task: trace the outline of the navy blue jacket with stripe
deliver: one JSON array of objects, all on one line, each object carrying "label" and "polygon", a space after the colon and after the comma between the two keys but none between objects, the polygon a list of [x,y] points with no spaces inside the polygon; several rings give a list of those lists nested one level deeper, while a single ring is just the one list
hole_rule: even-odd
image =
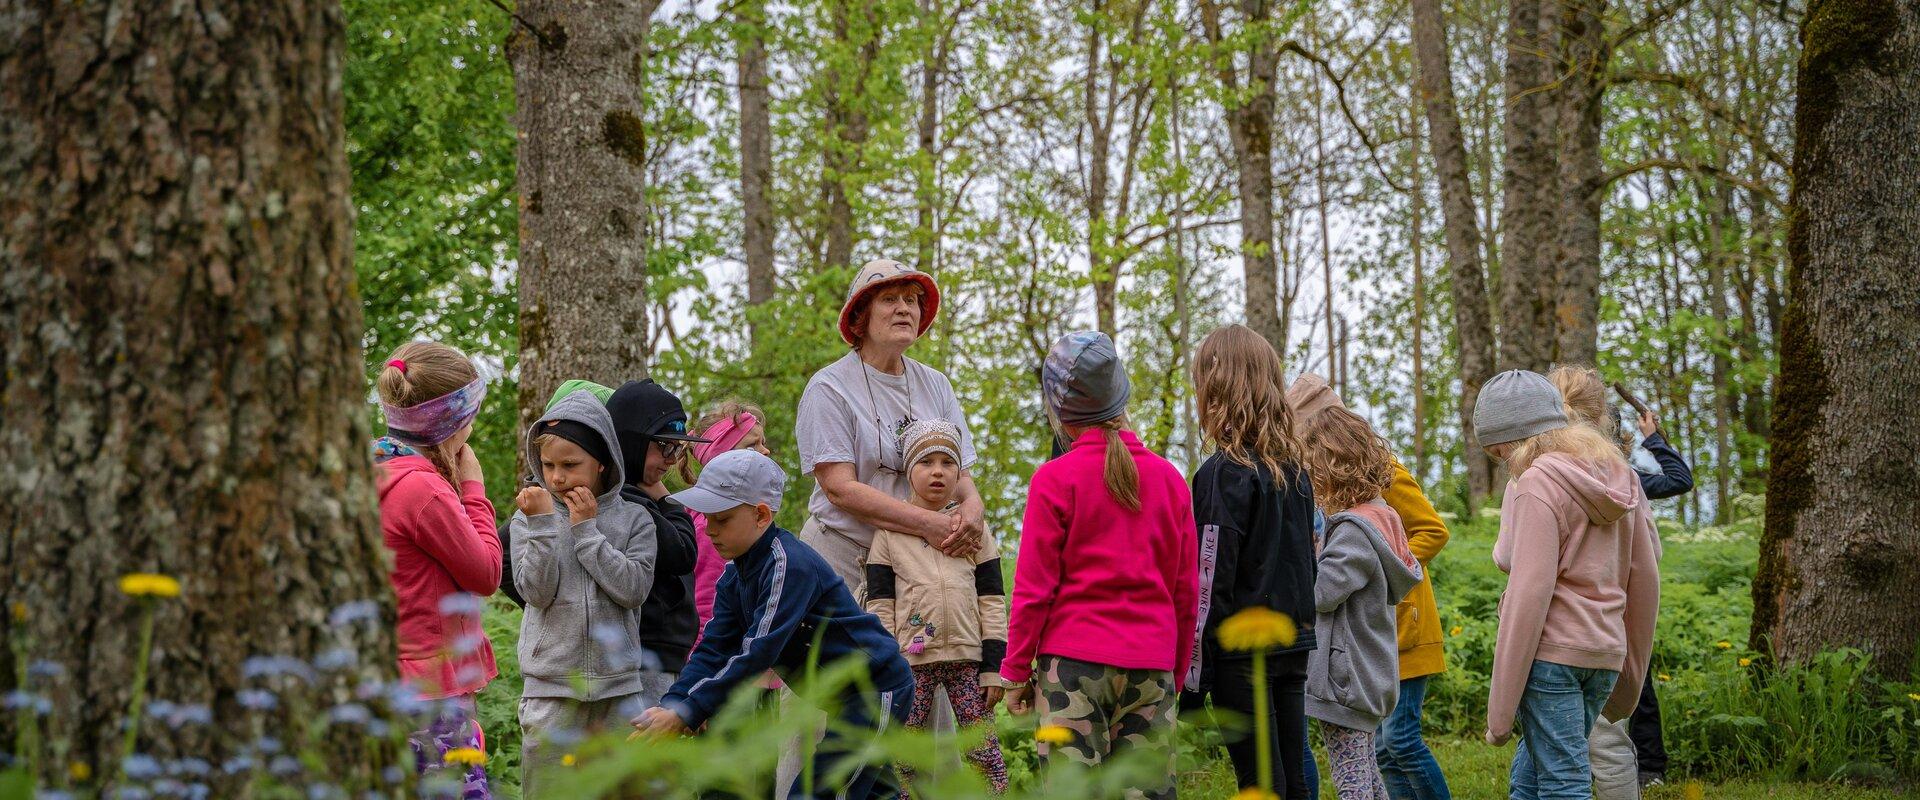
[{"label": "navy blue jacket with stripe", "polygon": [[846,584],[814,550],[783,529],[773,525],[748,551],[730,562],[717,583],[714,610],[701,641],[661,703],[692,729],[704,724],[725,702],[734,689],[771,668],[790,683],[807,668],[809,650],[818,638],[820,651],[815,662],[822,669],[854,654],[867,660],[872,687],[881,692],[911,690],[913,675],[894,638],[875,616],[858,607]]}]

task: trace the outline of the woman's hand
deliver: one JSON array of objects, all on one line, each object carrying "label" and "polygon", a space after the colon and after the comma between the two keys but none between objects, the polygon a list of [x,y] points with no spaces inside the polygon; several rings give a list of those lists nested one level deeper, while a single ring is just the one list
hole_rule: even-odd
[{"label": "woman's hand", "polygon": [[597,501],[591,489],[583,486],[578,486],[567,491],[566,498],[570,513],[570,523],[576,525],[586,521],[594,519],[597,515]]},{"label": "woman's hand", "polygon": [[537,486],[529,486],[523,488],[516,497],[516,504],[520,511],[530,517],[553,513],[554,509],[554,501],[552,495],[544,488]]},{"label": "woman's hand", "polygon": [[944,554],[955,557],[966,558],[973,556],[979,549],[985,538],[984,509],[976,495],[963,502],[950,513],[949,529],[946,536],[935,546]]}]

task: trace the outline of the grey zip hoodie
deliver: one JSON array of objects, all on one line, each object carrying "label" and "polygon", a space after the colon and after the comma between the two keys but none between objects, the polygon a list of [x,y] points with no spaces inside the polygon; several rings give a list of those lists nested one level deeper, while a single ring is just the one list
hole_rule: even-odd
[{"label": "grey zip hoodie", "polygon": [[611,417],[597,398],[583,389],[561,399],[529,430],[525,440],[527,459],[544,488],[551,490],[538,468],[539,452],[535,442],[545,421],[565,419],[584,423],[601,436],[611,454],[606,492],[598,497],[597,517],[572,525],[567,508],[556,497],[555,512],[531,517],[517,511],[510,521],[516,584],[526,600],[518,651],[525,697],[562,697],[591,702],[640,692],[643,654],[639,636],[640,609],[653,584],[657,551],[656,526],[647,510],[622,498],[619,490],[625,482],[622,455]]},{"label": "grey zip hoodie", "polygon": [[1392,509],[1378,500],[1332,516],[1328,521],[1315,581],[1316,623],[1316,648],[1309,659],[1305,706],[1308,717],[1355,730],[1374,731],[1393,710],[1399,694],[1398,642],[1395,607],[1421,580],[1422,572],[1419,562],[1405,563],[1391,550],[1382,528],[1400,529],[1400,519]]}]

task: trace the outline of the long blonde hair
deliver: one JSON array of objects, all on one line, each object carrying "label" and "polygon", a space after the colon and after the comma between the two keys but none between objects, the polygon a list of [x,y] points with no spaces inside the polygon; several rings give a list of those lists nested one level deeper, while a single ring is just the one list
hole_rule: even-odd
[{"label": "long blonde hair", "polygon": [[1265,464],[1277,485],[1285,486],[1287,463],[1299,461],[1301,446],[1295,435],[1293,413],[1286,400],[1283,368],[1279,355],[1266,339],[1244,325],[1230,324],[1211,332],[1195,350],[1192,376],[1201,431],[1227,458],[1250,468]]},{"label": "long blonde hair", "polygon": [[1511,474],[1518,478],[1540,457],[1554,452],[1594,466],[1620,465],[1626,467],[1627,462],[1620,446],[1611,438],[1586,422],[1574,422],[1565,427],[1540,434],[1515,442],[1506,459]]},{"label": "long blonde hair", "polygon": [[[1107,490],[1120,505],[1129,511],[1139,511],[1141,507],[1138,470],[1130,451],[1119,434],[1130,425],[1125,413],[1109,419],[1087,424],[1084,429],[1102,431],[1105,442],[1104,482]],[[1059,421],[1052,408],[1048,406],[1047,411],[1052,428],[1064,439],[1068,438],[1064,424]]]},{"label": "long blonde hair", "polygon": [[[419,341],[403,345],[394,351],[376,378],[377,391],[383,403],[397,407],[409,407],[449,394],[466,386],[478,377],[478,372],[468,358],[457,349],[437,342]],[[447,455],[440,447],[416,448],[449,483],[453,483],[453,471]],[[395,361],[403,363],[405,368],[393,365]]]},{"label": "long blonde hair", "polygon": [[1562,395],[1564,409],[1570,422],[1584,423],[1593,426],[1604,434],[1614,434],[1617,420],[1609,413],[1605,385],[1597,371],[1589,367],[1571,366],[1557,366],[1545,376]]},{"label": "long blonde hair", "polygon": [[1329,514],[1337,513],[1382,497],[1393,481],[1393,460],[1385,442],[1364,419],[1346,408],[1337,406],[1322,410],[1304,425],[1300,438],[1304,463],[1311,482],[1316,505]]}]

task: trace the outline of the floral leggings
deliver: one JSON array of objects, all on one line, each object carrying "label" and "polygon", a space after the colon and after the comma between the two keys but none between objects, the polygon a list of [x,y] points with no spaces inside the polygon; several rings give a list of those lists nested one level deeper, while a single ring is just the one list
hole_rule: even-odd
[{"label": "floral leggings", "polygon": [[1374,732],[1347,728],[1322,721],[1321,726],[1333,778],[1339,800],[1390,800],[1375,756]]},{"label": "floral leggings", "polygon": [[[913,666],[914,698],[906,724],[911,728],[925,729],[931,714],[936,686],[945,686],[958,725],[963,728],[984,724],[988,731],[981,745],[967,754],[967,759],[975,764],[985,775],[996,793],[1004,793],[1008,787],[1008,773],[997,736],[992,730],[994,715],[992,708],[986,703],[983,689],[979,683],[980,661],[949,661]],[[900,775],[902,785],[900,799],[909,800],[910,772],[902,767]]]},{"label": "floral leggings", "polygon": [[476,694],[467,695],[430,702],[434,711],[427,727],[412,733],[409,738],[416,762],[416,773],[422,777],[422,797],[455,798],[462,800],[491,800],[490,785],[484,767],[476,764],[462,767],[446,763],[445,756],[451,750],[466,748],[486,752],[485,740],[477,718]]}]

